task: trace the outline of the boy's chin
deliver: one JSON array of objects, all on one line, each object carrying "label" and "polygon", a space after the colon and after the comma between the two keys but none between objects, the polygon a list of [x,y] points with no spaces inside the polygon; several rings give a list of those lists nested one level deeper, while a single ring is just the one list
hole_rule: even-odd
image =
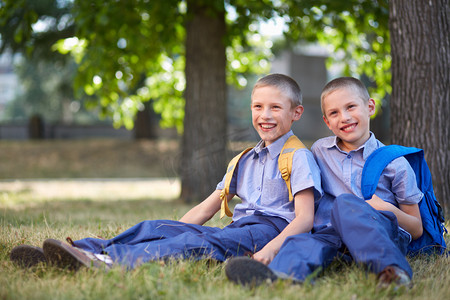
[{"label": "boy's chin", "polygon": [[265,145],[266,146],[270,145],[270,144],[275,142],[276,141],[281,137],[285,134],[267,135],[265,135],[259,134],[261,139],[262,139]]},{"label": "boy's chin", "polygon": [[351,140],[352,138],[353,140],[353,135],[356,133],[352,132],[348,132],[340,131],[336,131],[338,132],[333,132],[336,136],[342,140],[347,141]]}]

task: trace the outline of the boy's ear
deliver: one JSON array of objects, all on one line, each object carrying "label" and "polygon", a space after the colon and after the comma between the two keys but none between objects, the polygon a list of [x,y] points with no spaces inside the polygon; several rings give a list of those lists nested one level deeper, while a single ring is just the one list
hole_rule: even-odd
[{"label": "boy's ear", "polygon": [[375,100],[371,98],[368,100],[369,116],[370,116],[374,115],[376,110]]},{"label": "boy's ear", "polygon": [[304,111],[304,107],[302,105],[298,105],[298,106],[294,108],[294,116],[293,120],[296,121],[300,119]]},{"label": "boy's ear", "polygon": [[323,119],[328,128],[331,130],[331,127],[329,122],[327,118],[323,115]]}]

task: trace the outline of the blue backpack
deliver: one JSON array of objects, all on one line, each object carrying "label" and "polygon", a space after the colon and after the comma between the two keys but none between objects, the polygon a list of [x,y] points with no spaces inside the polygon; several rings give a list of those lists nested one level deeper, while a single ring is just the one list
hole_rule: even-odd
[{"label": "blue backpack", "polygon": [[396,145],[389,145],[377,149],[368,157],[363,168],[361,187],[363,196],[365,200],[370,199],[375,192],[380,176],[385,167],[393,160],[403,155],[407,159],[415,173],[419,189],[423,192],[424,196],[419,203],[419,207],[423,225],[423,235],[418,239],[412,241],[408,247],[408,255],[413,256],[420,254],[445,254],[446,244],[443,235],[447,230],[444,225],[444,217],[442,209],[434,194],[431,175],[427,164],[424,158],[424,153],[422,149],[407,147]]}]

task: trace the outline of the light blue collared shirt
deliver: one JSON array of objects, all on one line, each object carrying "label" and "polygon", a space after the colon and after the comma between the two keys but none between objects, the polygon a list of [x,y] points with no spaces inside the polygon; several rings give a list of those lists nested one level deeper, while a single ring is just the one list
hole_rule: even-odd
[{"label": "light blue collared shirt", "polygon": [[[362,199],[361,184],[362,171],[365,162],[372,152],[385,145],[376,139],[372,132],[369,138],[364,145],[347,153],[339,148],[338,144],[339,138],[334,136],[323,138],[315,142],[311,149],[321,170],[322,184],[325,195],[321,201],[319,210],[316,214],[316,226],[319,223],[326,224],[329,220],[329,216],[332,200],[339,195],[346,193],[354,194]],[[419,188],[417,187],[415,174],[410,165],[403,156],[392,161],[383,171],[380,177],[375,194],[383,200],[389,202],[397,207],[401,204],[416,204],[422,199],[423,195]],[[322,207],[322,200],[324,204]]]},{"label": "light blue collared shirt", "polygon": [[[271,144],[267,147],[263,147],[263,141],[261,141],[250,151],[242,156],[239,162],[230,185],[230,194],[236,194],[243,202],[238,204],[234,208],[233,220],[235,221],[245,216],[251,215],[257,212],[266,215],[280,217],[290,222],[295,218],[294,202],[289,200],[289,193],[285,182],[281,176],[278,166],[278,158],[282,148],[287,139],[294,134],[290,131]],[[320,198],[322,194],[320,172],[312,154],[308,149],[298,149],[293,156],[293,163],[291,175],[291,187],[293,195],[305,189],[313,188],[316,201]],[[224,179],[217,185],[217,189],[223,189],[225,176]]]}]

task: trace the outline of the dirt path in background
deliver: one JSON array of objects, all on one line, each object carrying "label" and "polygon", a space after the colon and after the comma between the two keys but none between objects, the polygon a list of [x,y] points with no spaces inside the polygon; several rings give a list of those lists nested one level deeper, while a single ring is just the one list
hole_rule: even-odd
[{"label": "dirt path in background", "polygon": [[130,179],[70,179],[48,180],[44,179],[40,180],[20,180],[0,181],[0,193],[21,193],[28,194],[34,198],[47,199],[64,199],[68,200],[73,199],[81,199],[122,200],[145,199],[172,200],[178,198],[180,191],[180,184],[179,180],[175,178]]}]

